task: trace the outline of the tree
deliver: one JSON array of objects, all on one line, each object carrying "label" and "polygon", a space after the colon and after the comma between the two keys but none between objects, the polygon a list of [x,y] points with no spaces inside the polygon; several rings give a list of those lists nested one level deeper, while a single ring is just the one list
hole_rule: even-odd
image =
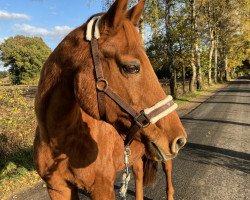
[{"label": "tree", "polygon": [[8,77],[8,72],[6,71],[0,71],[0,78],[4,78]]},{"label": "tree", "polygon": [[23,84],[35,79],[38,79],[41,68],[51,52],[50,48],[46,45],[42,39],[37,37],[27,37],[19,35],[5,40],[0,46],[1,53],[0,58],[4,64],[4,67],[9,67],[10,78],[13,84]]},{"label": "tree", "polygon": [[215,11],[216,17],[216,33],[217,37],[216,40],[218,51],[218,59],[219,57],[218,67],[220,74],[220,80],[226,80],[230,79],[230,75],[235,71],[235,68],[241,65],[242,60],[249,58],[250,41],[249,26],[249,14],[250,2],[246,0],[237,1],[229,0],[222,0],[217,2]]}]

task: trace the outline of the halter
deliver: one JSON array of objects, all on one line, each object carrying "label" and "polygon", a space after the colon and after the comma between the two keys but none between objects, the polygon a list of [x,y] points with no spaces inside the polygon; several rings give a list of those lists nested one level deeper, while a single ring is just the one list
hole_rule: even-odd
[{"label": "halter", "polygon": [[[101,119],[105,121],[106,115],[106,109],[105,94],[110,98],[133,118],[134,122],[125,138],[124,142],[125,146],[129,146],[134,139],[136,134],[140,129],[148,127],[151,123],[152,125],[162,118],[166,116],[172,112],[177,108],[177,104],[173,102],[173,98],[169,95],[163,100],[151,107],[138,112],[123,99],[110,88],[108,82],[105,78],[103,72],[102,66],[98,52],[99,52],[98,44],[98,40],[100,36],[99,27],[98,27],[101,16],[97,16],[92,18],[89,22],[87,26],[86,38],[91,44],[91,48],[93,60],[96,79],[96,84],[98,104],[99,114]],[[92,36],[94,32],[94,37]]]}]

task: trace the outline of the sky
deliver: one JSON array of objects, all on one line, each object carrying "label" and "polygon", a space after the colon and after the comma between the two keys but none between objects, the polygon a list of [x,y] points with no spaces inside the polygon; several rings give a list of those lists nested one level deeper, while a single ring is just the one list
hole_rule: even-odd
[{"label": "sky", "polygon": [[[35,36],[42,37],[46,44],[53,50],[59,43],[70,31],[83,24],[90,16],[94,14],[102,11],[101,0],[91,0],[95,3],[91,3],[87,0],[0,0],[0,43],[4,41],[6,38],[20,34],[28,36]],[[0,64],[0,70],[3,70],[1,63]]]}]

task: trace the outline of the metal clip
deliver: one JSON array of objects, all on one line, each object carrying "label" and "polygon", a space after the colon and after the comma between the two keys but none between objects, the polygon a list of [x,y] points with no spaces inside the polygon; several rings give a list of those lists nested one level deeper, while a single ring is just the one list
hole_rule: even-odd
[{"label": "metal clip", "polygon": [[126,167],[127,167],[127,166],[129,163],[129,156],[131,155],[131,151],[129,146],[126,146],[124,150],[124,163]]},{"label": "metal clip", "polygon": [[131,151],[129,146],[126,146],[124,150],[124,156],[125,172],[123,173],[122,180],[122,187],[120,189],[120,196],[124,199],[122,200],[126,200],[126,197],[128,186],[130,179],[130,175],[128,167],[129,163],[129,156],[131,155]]}]

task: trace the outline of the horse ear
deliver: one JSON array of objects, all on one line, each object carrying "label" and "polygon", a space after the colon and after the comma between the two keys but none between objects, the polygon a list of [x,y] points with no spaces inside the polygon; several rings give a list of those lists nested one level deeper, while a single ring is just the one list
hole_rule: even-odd
[{"label": "horse ear", "polygon": [[138,25],[143,11],[144,10],[145,0],[140,0],[139,3],[132,8],[127,12],[127,16],[129,20],[130,19],[131,22],[136,26]]},{"label": "horse ear", "polygon": [[116,0],[107,12],[102,18],[101,21],[101,25],[107,26],[111,28],[117,28],[120,23],[122,19],[125,15],[127,10],[128,2],[128,0]]}]

